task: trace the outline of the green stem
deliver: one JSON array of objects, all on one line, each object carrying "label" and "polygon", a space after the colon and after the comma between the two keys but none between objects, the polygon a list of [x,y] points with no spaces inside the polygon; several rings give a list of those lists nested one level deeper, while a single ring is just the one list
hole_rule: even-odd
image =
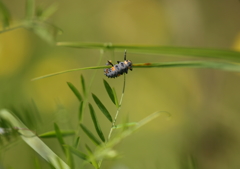
[{"label": "green stem", "polygon": [[17,29],[22,28],[24,26],[20,25],[18,26],[17,26],[7,29],[0,31],[0,34],[3,33]]}]

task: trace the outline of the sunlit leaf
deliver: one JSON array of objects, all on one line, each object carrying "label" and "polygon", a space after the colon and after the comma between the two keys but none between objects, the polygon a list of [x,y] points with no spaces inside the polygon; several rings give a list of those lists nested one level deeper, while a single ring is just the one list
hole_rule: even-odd
[{"label": "sunlit leaf", "polygon": [[[56,131],[51,131],[38,135],[40,138],[56,138],[57,136]],[[62,130],[60,131],[62,136],[62,137],[71,136],[75,134],[75,131],[71,130]]]},{"label": "sunlit leaf", "polygon": [[89,102],[89,108],[92,119],[97,133],[103,142],[105,142],[105,140],[104,136],[100,127],[100,123],[99,125],[97,118],[95,114],[95,112],[91,104]]},{"label": "sunlit leaf", "polygon": [[96,95],[92,94],[92,96],[95,102],[101,111],[106,117],[110,122],[112,122],[112,118],[110,114],[106,108],[102,103],[97,97]]},{"label": "sunlit leaf", "polygon": [[9,27],[10,21],[10,13],[8,9],[2,2],[1,0],[0,2],[0,18],[2,22],[2,24],[4,29],[8,27]]},{"label": "sunlit leaf", "polygon": [[85,133],[90,139],[92,142],[93,140],[93,143],[97,144],[95,145],[99,145],[102,143],[91,133],[93,132],[91,132],[82,124],[80,124],[80,126]]},{"label": "sunlit leaf", "polygon": [[104,85],[106,90],[108,94],[110,99],[111,99],[114,104],[115,104],[114,95],[112,89],[106,80],[103,79]]},{"label": "sunlit leaf", "polygon": [[76,87],[70,82],[67,82],[67,83],[69,87],[78,99],[81,103],[82,100],[82,97],[80,93]]}]

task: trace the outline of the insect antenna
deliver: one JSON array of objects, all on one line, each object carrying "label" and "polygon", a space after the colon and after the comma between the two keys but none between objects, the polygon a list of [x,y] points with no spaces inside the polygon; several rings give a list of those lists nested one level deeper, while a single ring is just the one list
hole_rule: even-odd
[{"label": "insect antenna", "polygon": [[107,63],[108,61],[108,65],[114,66],[112,62],[108,60]]}]

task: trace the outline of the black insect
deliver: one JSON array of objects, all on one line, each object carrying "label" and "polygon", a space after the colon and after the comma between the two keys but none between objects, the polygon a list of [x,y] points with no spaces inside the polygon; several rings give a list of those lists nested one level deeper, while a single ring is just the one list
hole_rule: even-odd
[{"label": "black insect", "polygon": [[113,64],[111,61],[108,61],[107,65],[112,65],[112,67],[107,69],[104,69],[104,74],[109,78],[115,78],[125,73],[127,74],[128,73],[128,69],[130,69],[132,72],[132,62],[130,60],[126,60],[126,51],[125,49],[124,60],[123,62],[117,61],[118,64],[114,65]]}]

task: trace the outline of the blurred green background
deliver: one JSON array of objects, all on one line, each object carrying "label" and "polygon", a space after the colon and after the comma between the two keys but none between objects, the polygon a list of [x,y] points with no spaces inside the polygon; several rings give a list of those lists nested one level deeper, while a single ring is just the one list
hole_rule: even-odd
[{"label": "blurred green background", "polygon": [[[198,168],[207,169],[235,169],[240,168],[240,134],[239,121],[240,117],[239,88],[240,82],[239,73],[208,69],[180,68],[172,68],[166,69],[153,68],[149,69],[135,69],[127,75],[127,84],[121,112],[118,121],[124,119],[128,116],[130,121],[138,121],[156,111],[168,111],[172,116],[171,120],[167,120],[164,116],[155,120],[123,141],[116,148],[122,157],[112,161],[104,161],[102,168],[119,169],[149,168],[170,169],[183,169],[188,167],[190,154],[194,158]],[[91,0],[87,1],[81,0],[66,1],[62,0],[37,0],[36,6],[46,7],[56,2],[58,9],[48,21],[62,29],[64,34],[57,36],[57,42],[106,42],[126,44],[139,44],[173,46],[201,47],[240,50],[240,2],[236,0],[213,0],[209,1],[193,0],[107,0],[103,1]],[[36,81],[31,81],[32,78],[59,71],[70,69],[97,65],[100,54],[99,50],[66,48],[53,45],[46,42],[32,32],[25,29],[17,29],[15,30],[0,34],[0,107],[18,111],[23,117],[27,110],[31,115],[31,103],[33,98],[42,116],[43,125],[31,128],[39,134],[53,129],[52,122],[57,122],[62,129],[74,129],[78,124],[76,120],[78,109],[78,101],[68,87],[66,82],[71,82],[80,89],[80,74],[84,75],[87,85],[96,70],[89,70],[69,73]],[[34,151],[20,140],[8,149],[1,153],[1,164],[6,167],[21,168],[34,168],[34,157],[38,156]],[[102,70],[97,70],[91,91],[101,99],[113,116],[116,111],[107,95],[101,79],[106,79],[116,90],[120,97],[123,81],[123,76],[116,79],[107,79],[104,75]],[[128,50],[127,58],[134,63],[175,61],[186,60],[202,60],[199,58],[151,55],[134,53]],[[8,7],[12,16],[12,25],[23,19],[25,14],[25,0],[3,0],[2,2]],[[56,139],[43,140],[55,152],[59,155],[63,155]],[[98,111],[99,118],[106,136],[111,125]],[[113,51],[105,51],[101,65],[105,65],[106,61],[112,59]],[[114,53],[115,60],[123,60],[124,51]],[[85,111],[85,124],[90,124],[89,111]],[[42,159],[43,165],[47,164]]]}]

